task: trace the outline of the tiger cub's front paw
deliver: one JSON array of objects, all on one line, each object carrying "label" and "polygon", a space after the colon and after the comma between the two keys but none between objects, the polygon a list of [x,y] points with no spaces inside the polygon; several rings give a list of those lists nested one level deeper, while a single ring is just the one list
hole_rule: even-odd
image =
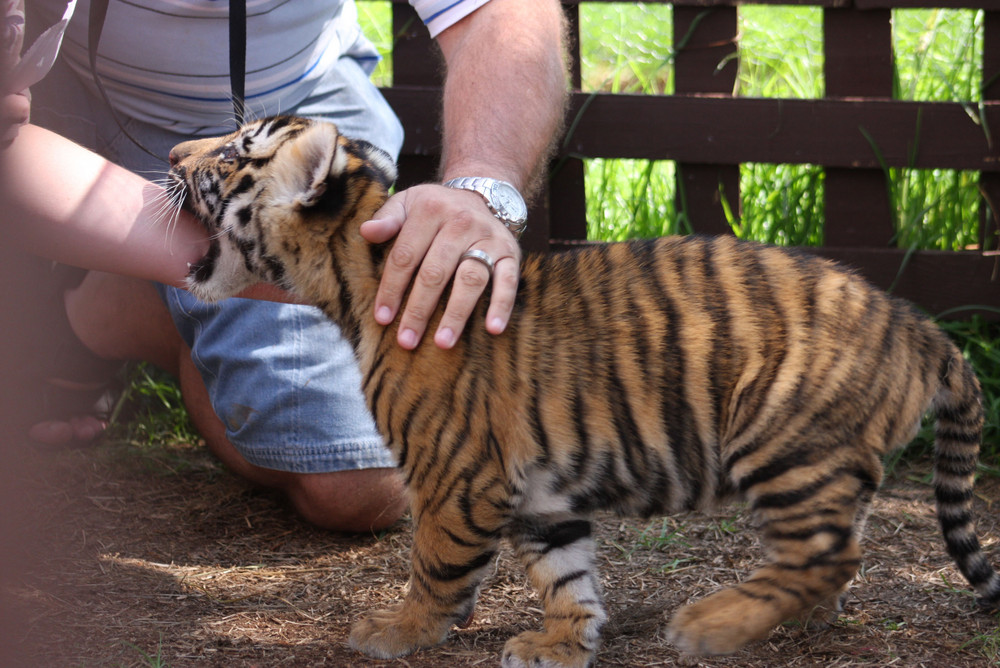
[{"label": "tiger cub's front paw", "polygon": [[407,655],[421,648],[435,646],[445,639],[447,628],[439,630],[430,625],[428,618],[407,614],[405,604],[394,608],[378,611],[356,623],[353,627],[349,639],[349,645],[354,649],[376,658],[389,659]]},{"label": "tiger cub's front paw", "polygon": [[505,646],[501,664],[502,668],[587,668],[593,661],[594,653],[576,642],[570,642],[553,634],[534,632],[524,632],[508,641]]}]

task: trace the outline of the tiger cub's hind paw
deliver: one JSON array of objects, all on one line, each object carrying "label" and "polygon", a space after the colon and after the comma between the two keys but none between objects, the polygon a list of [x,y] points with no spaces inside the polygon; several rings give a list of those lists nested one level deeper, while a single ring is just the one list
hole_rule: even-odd
[{"label": "tiger cub's hind paw", "polygon": [[405,606],[401,605],[396,607],[375,612],[354,624],[349,637],[349,645],[354,649],[372,657],[383,659],[390,659],[408,655],[419,649],[434,646],[443,641],[447,633],[447,628],[440,632],[425,628],[428,624],[428,619],[418,619],[406,614]]},{"label": "tiger cub's hind paw", "polygon": [[813,630],[824,630],[832,626],[839,618],[844,608],[844,603],[846,599],[846,593],[840,593],[827,598],[806,614],[801,616],[800,620],[805,628]]},{"label": "tiger cub's hind paw", "polygon": [[569,642],[552,634],[535,632],[524,632],[509,640],[504,647],[501,664],[502,668],[587,668],[593,664],[594,652],[576,642]]},{"label": "tiger cub's hind paw", "polygon": [[684,606],[676,613],[669,626],[667,639],[682,652],[689,655],[721,655],[734,653],[748,642],[766,637],[779,620],[774,620],[767,610],[755,605],[745,597],[732,590],[722,590],[704,599]]}]

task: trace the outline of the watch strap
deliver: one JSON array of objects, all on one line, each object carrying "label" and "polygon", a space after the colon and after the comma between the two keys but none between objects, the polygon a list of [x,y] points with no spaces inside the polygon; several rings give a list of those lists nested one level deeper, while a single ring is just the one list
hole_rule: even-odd
[{"label": "watch strap", "polygon": [[443,185],[450,188],[469,190],[478,193],[483,198],[493,215],[498,218],[516,239],[520,238],[527,226],[526,215],[517,219],[512,219],[506,216],[496,208],[492,199],[492,192],[495,185],[499,184],[508,188],[520,197],[523,206],[523,199],[513,185],[503,181],[486,177],[458,177],[447,181]]}]

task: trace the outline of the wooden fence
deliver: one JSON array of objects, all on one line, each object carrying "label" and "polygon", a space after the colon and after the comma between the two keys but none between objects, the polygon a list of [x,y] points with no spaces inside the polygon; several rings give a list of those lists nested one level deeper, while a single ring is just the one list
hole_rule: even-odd
[{"label": "wooden fence", "polygon": [[[554,249],[580,243],[587,237],[583,158],[670,159],[677,163],[677,191],[683,193],[684,211],[696,233],[732,233],[720,201],[720,190],[737,202],[741,162],[812,164],[825,168],[825,246],[815,251],[854,266],[876,283],[914,301],[933,313],[975,304],[1000,307],[1000,257],[996,254],[1000,215],[1000,129],[1000,0],[733,0],[673,0],[673,43],[685,45],[675,53],[675,92],[671,95],[580,93],[579,0],[563,0],[573,37],[573,94],[566,127],[571,127],[544,196],[533,210],[523,244],[529,249]],[[976,8],[984,10],[983,101],[979,104],[943,103],[893,100],[891,8]],[[737,39],[737,4],[809,4],[823,8],[825,98],[818,99],[771,99],[734,97]],[[980,242],[977,250],[908,252],[892,246],[893,220],[884,166],[980,171]],[[405,0],[393,0],[393,86],[383,91],[403,121],[406,137],[400,162],[401,186],[428,180],[436,173],[439,148],[439,59],[427,56],[433,47],[425,29]]]}]

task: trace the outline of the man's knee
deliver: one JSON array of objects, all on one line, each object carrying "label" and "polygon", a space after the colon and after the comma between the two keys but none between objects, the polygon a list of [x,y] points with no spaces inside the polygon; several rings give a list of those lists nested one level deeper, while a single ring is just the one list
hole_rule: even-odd
[{"label": "man's knee", "polygon": [[282,486],[296,509],[309,522],[328,529],[355,532],[367,532],[387,528],[398,520],[407,509],[408,503],[404,485],[401,477],[396,469],[379,468],[311,474],[289,474]]}]

